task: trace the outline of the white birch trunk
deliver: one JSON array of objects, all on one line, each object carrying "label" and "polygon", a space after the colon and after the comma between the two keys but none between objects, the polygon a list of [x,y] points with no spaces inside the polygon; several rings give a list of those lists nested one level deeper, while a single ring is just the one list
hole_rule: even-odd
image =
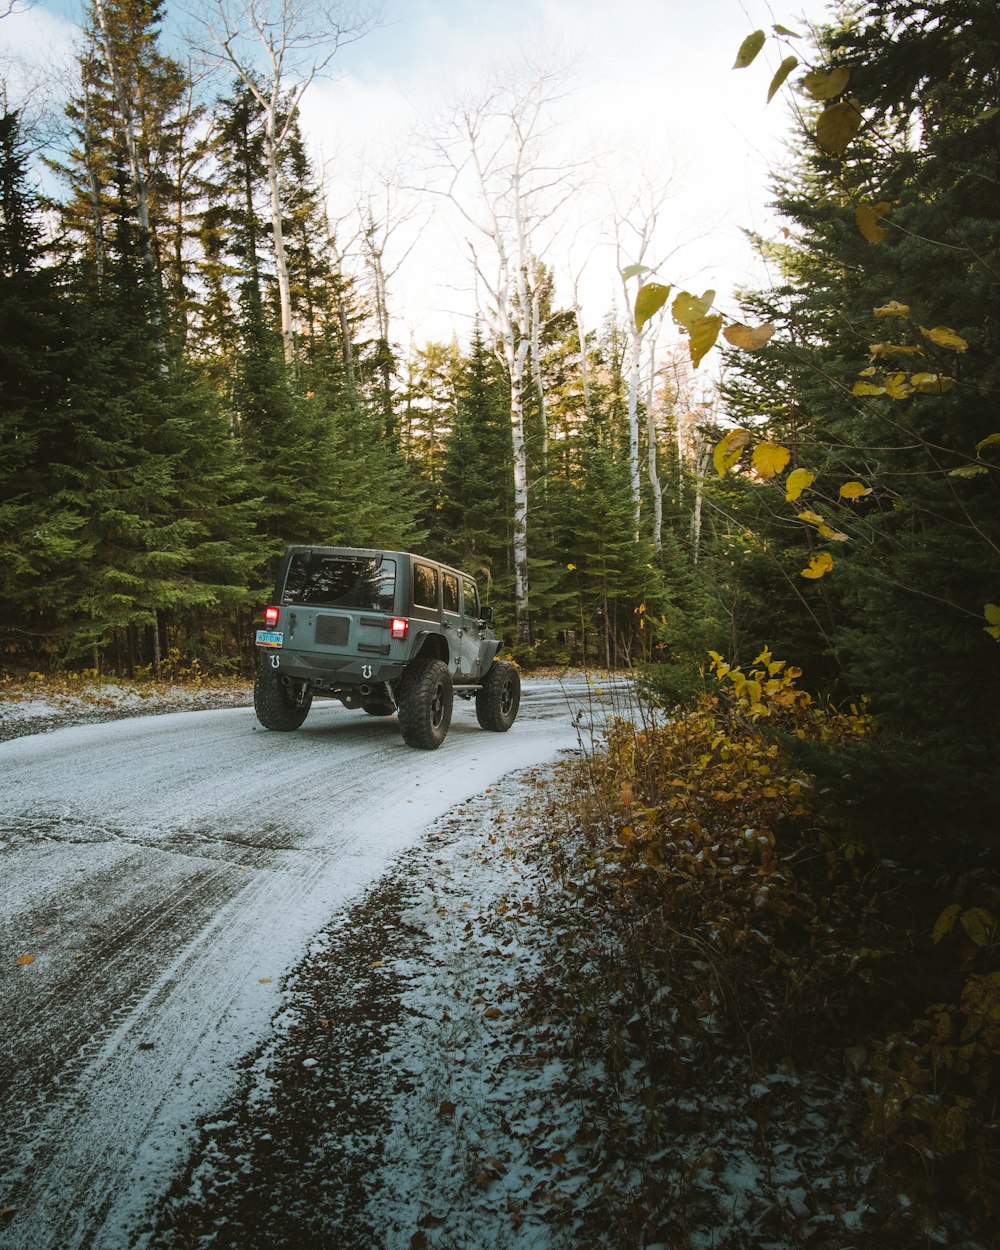
[{"label": "white birch trunk", "polygon": [[641,351],[641,334],[635,329],[634,320],[630,324],[630,351],[628,371],[628,410],[630,490],[633,508],[634,536],[637,542],[639,537],[641,492],[640,477],[638,405],[639,380]]},{"label": "white birch trunk", "polygon": [[276,133],[276,105],[270,100],[265,107],[265,121],[264,152],[267,171],[272,232],[272,242],[276,279],[279,296],[280,319],[283,354],[286,365],[291,366],[294,360],[294,338],[290,284],[282,222],[282,203],[279,164],[279,154]]},{"label": "white birch trunk", "polygon": [[658,476],[657,459],[658,437],[655,415],[656,377],[656,344],[654,339],[650,356],[646,392],[647,460],[647,470],[653,506],[653,521],[652,538],[655,549],[658,553],[662,546],[662,528],[663,508],[662,493]]}]

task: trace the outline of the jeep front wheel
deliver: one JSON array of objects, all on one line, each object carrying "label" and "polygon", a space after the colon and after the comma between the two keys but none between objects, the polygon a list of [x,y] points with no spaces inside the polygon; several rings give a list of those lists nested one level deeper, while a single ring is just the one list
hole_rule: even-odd
[{"label": "jeep front wheel", "polygon": [[505,732],[512,726],[518,713],[521,692],[519,672],[513,663],[503,661],[493,663],[485,676],[481,687],[476,693],[476,713],[480,726],[488,731]]},{"label": "jeep front wheel", "polygon": [[404,677],[399,706],[399,722],[404,742],[411,747],[429,750],[437,749],[444,741],[451,723],[453,704],[453,687],[450,671],[444,662],[437,660],[418,660],[411,663]]},{"label": "jeep front wheel", "polygon": [[300,727],[308,715],[312,700],[312,689],[305,683],[299,683],[293,690],[286,685],[279,672],[270,665],[268,656],[261,655],[254,686],[254,706],[257,719],[267,730],[290,731]]}]

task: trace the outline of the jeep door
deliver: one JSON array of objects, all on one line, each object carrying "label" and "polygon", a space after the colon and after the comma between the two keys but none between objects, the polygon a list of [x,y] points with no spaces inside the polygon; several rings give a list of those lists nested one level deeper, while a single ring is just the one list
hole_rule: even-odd
[{"label": "jeep door", "polygon": [[462,575],[461,580],[462,599],[460,631],[461,655],[459,671],[462,677],[477,681],[481,674],[480,669],[481,641],[480,610],[476,585],[472,578]]},{"label": "jeep door", "polygon": [[457,574],[449,571],[442,571],[442,623],[449,650],[449,666],[453,674],[458,676],[463,674],[463,624],[461,612],[459,580]]}]

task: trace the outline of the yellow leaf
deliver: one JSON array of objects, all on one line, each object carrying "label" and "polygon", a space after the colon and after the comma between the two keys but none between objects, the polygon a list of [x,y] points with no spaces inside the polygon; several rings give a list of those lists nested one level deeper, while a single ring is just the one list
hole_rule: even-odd
[{"label": "yellow leaf", "polygon": [[929,329],[920,325],[920,330],[922,334],[937,345],[960,352],[967,351],[968,343],[951,328],[942,326]]},{"label": "yellow leaf", "polygon": [[792,502],[798,499],[812,484],[815,480],[815,474],[803,468],[799,468],[793,471],[789,476],[786,482],[786,501]]},{"label": "yellow leaf", "polygon": [[816,526],[821,526],[826,524],[824,518],[814,511],[806,510],[797,514],[797,519],[809,524]]},{"label": "yellow leaf", "polygon": [[989,603],[984,606],[984,616],[988,623],[984,628],[986,632],[999,642],[1000,640],[1000,606],[992,603]]},{"label": "yellow leaf", "polygon": [[871,489],[864,486],[861,482],[855,481],[851,481],[842,485],[839,490],[840,497],[849,500],[855,500],[872,493]]},{"label": "yellow leaf", "polygon": [[784,58],[772,79],[767,96],[767,103],[769,103],[791,73],[799,65],[798,57],[791,55]]},{"label": "yellow leaf", "polygon": [[905,399],[913,393],[906,373],[899,372],[888,376],[884,380],[885,393],[895,400]]},{"label": "yellow leaf", "polygon": [[817,122],[816,136],[819,145],[827,151],[837,155],[843,154],[860,129],[861,121],[861,102],[853,98],[827,107],[821,114]]},{"label": "yellow leaf", "polygon": [[983,448],[995,445],[1000,443],[1000,433],[993,433],[976,445],[976,451],[977,455],[981,454]]},{"label": "yellow leaf", "polygon": [[636,298],[634,314],[636,330],[640,332],[652,316],[661,309],[668,299],[672,286],[655,283],[647,283],[640,288]]},{"label": "yellow leaf", "polygon": [[775,327],[770,322],[758,327],[750,327],[740,323],[733,323],[725,328],[723,332],[726,339],[732,345],[748,351],[755,351],[767,343],[774,334]]},{"label": "yellow leaf", "polygon": [[972,942],[981,947],[988,946],[990,938],[990,931],[994,922],[991,913],[980,907],[974,907],[962,912],[959,918],[961,925]]},{"label": "yellow leaf", "polygon": [[893,300],[887,304],[873,309],[873,315],[877,317],[897,316],[902,317],[908,316],[910,307],[897,301]]},{"label": "yellow leaf", "polygon": [[927,372],[921,372],[912,375],[909,381],[914,391],[924,394],[944,394],[952,389],[955,379],[950,376]]},{"label": "yellow leaf", "polygon": [[32,964],[37,958],[31,954],[25,954],[18,957],[15,963],[20,966],[26,966]]},{"label": "yellow leaf", "polygon": [[871,244],[881,243],[886,237],[888,232],[886,228],[880,224],[881,219],[891,211],[891,204],[883,201],[873,204],[863,203],[858,205],[855,211],[855,218],[858,229],[864,238]]},{"label": "yellow leaf", "polygon": [[793,38],[802,38],[799,34],[779,24],[774,24],[773,29],[775,35]]},{"label": "yellow leaf", "polygon": [[832,558],[828,552],[821,552],[812,557],[807,568],[801,571],[801,576],[810,579],[819,579],[832,569],[834,563]]},{"label": "yellow leaf", "polygon": [[870,344],[869,350],[872,357],[878,358],[893,355],[923,355],[923,350],[919,346],[885,343]]},{"label": "yellow leaf", "polygon": [[813,70],[804,76],[801,84],[809,94],[816,100],[826,100],[833,99],[842,93],[850,78],[850,68],[846,66],[838,66],[828,74],[818,70]]},{"label": "yellow leaf", "polygon": [[679,292],[673,302],[671,311],[674,321],[685,329],[689,329],[694,322],[708,313],[715,298],[715,290],[707,290],[700,298],[686,291]]},{"label": "yellow leaf", "polygon": [[829,540],[841,542],[849,541],[848,535],[836,530],[824,523],[818,526],[818,531],[821,536]]},{"label": "yellow leaf", "polygon": [[743,40],[738,51],[736,59],[732,68],[739,69],[748,67],[754,60],[764,46],[767,37],[763,30],[757,30]]},{"label": "yellow leaf", "polygon": [[935,923],[931,939],[937,944],[950,933],[961,910],[960,904],[951,904],[942,911]]},{"label": "yellow leaf", "polygon": [[689,352],[693,367],[697,369],[701,361],[717,340],[723,321],[722,313],[700,317],[689,325]]},{"label": "yellow leaf", "polygon": [[716,446],[713,453],[713,462],[719,476],[722,477],[739,459],[752,437],[749,431],[741,429],[734,429],[725,435]]},{"label": "yellow leaf", "polygon": [[885,387],[873,383],[862,381],[857,381],[852,388],[852,394],[858,396],[873,396],[885,394]]},{"label": "yellow leaf", "polygon": [[781,445],[771,442],[765,442],[757,445],[752,454],[752,464],[759,476],[764,480],[769,480],[784,470],[790,459],[790,451]]}]

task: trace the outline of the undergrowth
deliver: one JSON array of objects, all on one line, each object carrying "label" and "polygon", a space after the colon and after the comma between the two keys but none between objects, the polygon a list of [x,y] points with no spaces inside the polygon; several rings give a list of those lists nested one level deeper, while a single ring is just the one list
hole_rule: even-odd
[{"label": "undergrowth", "polygon": [[[713,687],[687,713],[668,719],[651,711],[613,724],[605,749],[588,754],[566,787],[573,836],[552,842],[556,872],[577,916],[561,966],[550,971],[581,1060],[600,1056],[612,1088],[643,1090],[644,1123],[631,1131],[629,1152],[645,1159],[626,1201],[612,1188],[599,1220],[624,1244],[696,1245],[698,1185],[678,1186],[679,1135],[691,1132],[689,1094],[741,1079],[746,1090],[771,1088],[778,1074],[823,1076],[841,1120],[822,1185],[804,1184],[807,1200],[777,1217],[797,1245],[840,1247],[847,1232],[855,1245],[900,1247],[974,1237],[989,1245],[1000,1221],[1000,971],[996,971],[998,883],[988,871],[930,882],[876,856],[820,820],[813,778],[793,763],[795,742],[838,743],[878,732],[865,704],[842,709],[819,705],[796,685],[801,673],[765,651],[745,673],[712,653]],[[760,1211],[738,1245],[764,1245],[775,1230]],[[781,1104],[789,1124],[796,1116],[794,1098]],[[864,1197],[850,1212],[849,1191]]]}]

